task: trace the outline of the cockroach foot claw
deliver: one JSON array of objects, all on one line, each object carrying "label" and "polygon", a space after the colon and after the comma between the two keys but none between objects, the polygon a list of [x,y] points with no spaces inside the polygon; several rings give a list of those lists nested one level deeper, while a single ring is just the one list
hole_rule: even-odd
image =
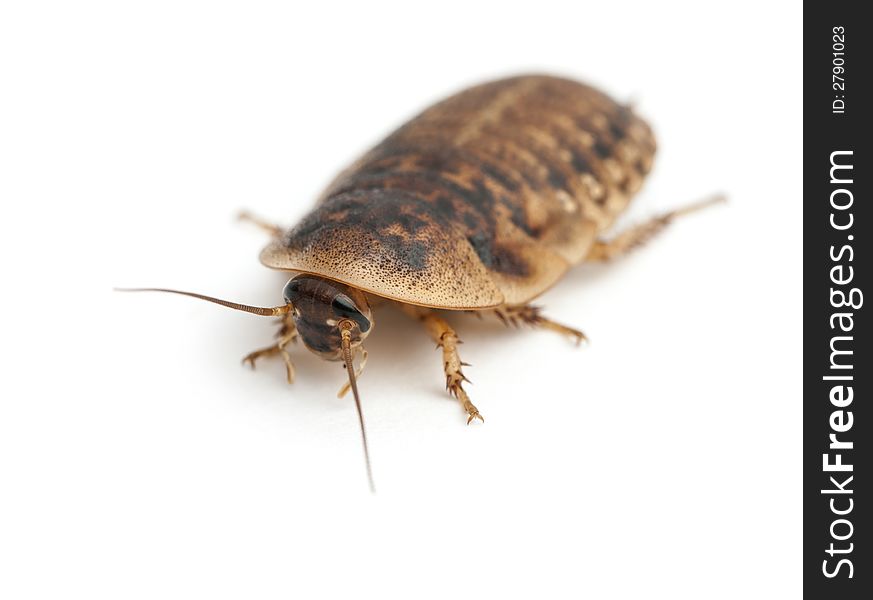
[{"label": "cockroach foot claw", "polygon": [[484,418],[479,411],[476,406],[472,403],[461,385],[462,380],[469,382],[466,378],[459,374],[454,377],[448,376],[449,381],[448,390],[451,395],[460,400],[463,408],[468,415],[467,424],[468,426],[475,418],[484,423]]},{"label": "cockroach foot claw", "polygon": [[252,370],[255,370],[255,364],[258,358],[263,355],[261,351],[256,351],[247,355],[242,358],[241,363],[244,365],[248,364]]},{"label": "cockroach foot claw", "polygon": [[582,332],[577,330],[573,330],[569,332],[571,337],[573,337],[575,341],[575,345],[578,347],[582,345],[583,343],[588,344],[589,340],[586,335]]},{"label": "cockroach foot claw", "polygon": [[284,343],[280,342],[279,344],[251,352],[247,355],[241,361],[243,365],[248,364],[255,371],[256,361],[263,357],[272,356],[277,354],[281,356],[285,364],[286,370],[286,379],[289,384],[293,384],[295,377],[295,369],[288,352],[284,350]]},{"label": "cockroach foot claw", "polygon": [[484,418],[474,406],[470,408],[472,409],[468,409],[468,418],[466,422],[467,425],[470,425],[474,419],[478,419],[481,423],[485,422]]}]

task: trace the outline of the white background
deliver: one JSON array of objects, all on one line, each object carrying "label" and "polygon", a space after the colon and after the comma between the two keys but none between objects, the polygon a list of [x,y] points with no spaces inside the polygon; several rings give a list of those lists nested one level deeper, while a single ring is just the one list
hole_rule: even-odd
[{"label": "white background", "polygon": [[[801,286],[801,11],[797,3],[737,2],[726,8],[697,3],[539,2],[530,3],[326,4],[195,2],[5,3],[0,11],[0,168],[3,294],[0,448],[0,596],[7,598],[485,598],[500,594],[548,598],[791,598],[800,596]],[[632,256],[606,268],[580,267],[540,299],[552,317],[583,329],[593,342],[582,349],[549,332],[507,330],[495,323],[458,316],[473,397],[488,423],[466,427],[461,409],[443,390],[440,356],[422,330],[399,314],[379,312],[361,385],[378,493],[367,491],[353,403],[335,398],[344,370],[295,347],[298,381],[288,388],[280,362],[266,362],[254,374],[239,364],[242,355],[271,341],[272,322],[177,296],[112,294],[112,286],[155,285],[183,288],[259,305],[279,304],[284,277],[258,265],[263,233],[233,221],[243,206],[290,226],[308,210],[323,185],[350,160],[433,100],[484,79],[533,70],[584,79],[637,106],[657,131],[660,147],[654,171],[628,215],[630,222],[722,190],[731,203],[687,218]]]}]

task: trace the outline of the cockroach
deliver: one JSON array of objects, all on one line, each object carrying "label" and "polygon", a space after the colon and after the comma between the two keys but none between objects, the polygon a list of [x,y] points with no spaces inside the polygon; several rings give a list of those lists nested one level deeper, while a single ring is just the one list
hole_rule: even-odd
[{"label": "cockroach", "polygon": [[284,287],[282,305],[266,308],[250,306],[189,292],[155,288],[137,289],[182,294],[262,316],[281,318],[276,343],[242,359],[253,367],[259,358],[276,355],[283,359],[289,384],[296,374],[287,347],[299,338],[308,349],[326,360],[343,362],[348,379],[339,396],[351,389],[357,410],[370,486],[373,482],[357,382],[367,356],[362,345],[375,326],[371,304],[392,302],[421,323],[441,351],[447,392],[459,400],[469,422],[485,420],[462,386],[467,381],[458,349],[461,339],[440,313],[464,311],[489,312],[507,324],[550,329],[582,342],[583,332],[548,319],[532,302],[577,263],[608,261],[643,243],[679,216],[719,200],[721,196],[666,213],[610,236],[605,236],[650,172],[656,147],[651,128],[629,107],[582,83],[545,75],[525,75],[477,85],[439,102],[396,130],[342,173],[328,187],[315,206],[297,225],[287,230],[244,213],[242,217],[264,228],[273,238],[260,254],[262,265],[294,274]]}]

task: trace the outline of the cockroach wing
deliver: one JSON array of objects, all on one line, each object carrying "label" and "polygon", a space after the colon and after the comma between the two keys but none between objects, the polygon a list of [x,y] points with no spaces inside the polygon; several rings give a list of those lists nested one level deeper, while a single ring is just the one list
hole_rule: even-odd
[{"label": "cockroach wing", "polygon": [[388,137],[345,171],[329,186],[317,207],[283,238],[265,249],[260,260],[269,267],[309,272],[342,281],[372,293],[408,303],[442,308],[471,309],[526,303],[555,283],[571,265],[584,260],[595,240],[625,208],[651,166],[656,144],[648,126],[631,111],[593,88],[577,82],[546,76],[523,76],[475,86],[432,106]]}]

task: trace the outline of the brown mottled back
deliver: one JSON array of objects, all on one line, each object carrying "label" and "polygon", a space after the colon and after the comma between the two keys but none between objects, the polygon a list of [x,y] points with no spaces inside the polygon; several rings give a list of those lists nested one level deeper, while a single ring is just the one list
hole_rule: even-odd
[{"label": "brown mottled back", "polygon": [[312,273],[337,280],[381,296],[412,304],[444,308],[469,309],[527,302],[552,285],[571,265],[583,260],[598,233],[609,227],[641,184],[652,163],[655,144],[649,127],[632,113],[597,90],[577,82],[545,76],[522,76],[473,87],[429,108],[388,137],[338,177],[326,191],[317,207],[286,235],[263,250],[261,261],[269,267]]}]

